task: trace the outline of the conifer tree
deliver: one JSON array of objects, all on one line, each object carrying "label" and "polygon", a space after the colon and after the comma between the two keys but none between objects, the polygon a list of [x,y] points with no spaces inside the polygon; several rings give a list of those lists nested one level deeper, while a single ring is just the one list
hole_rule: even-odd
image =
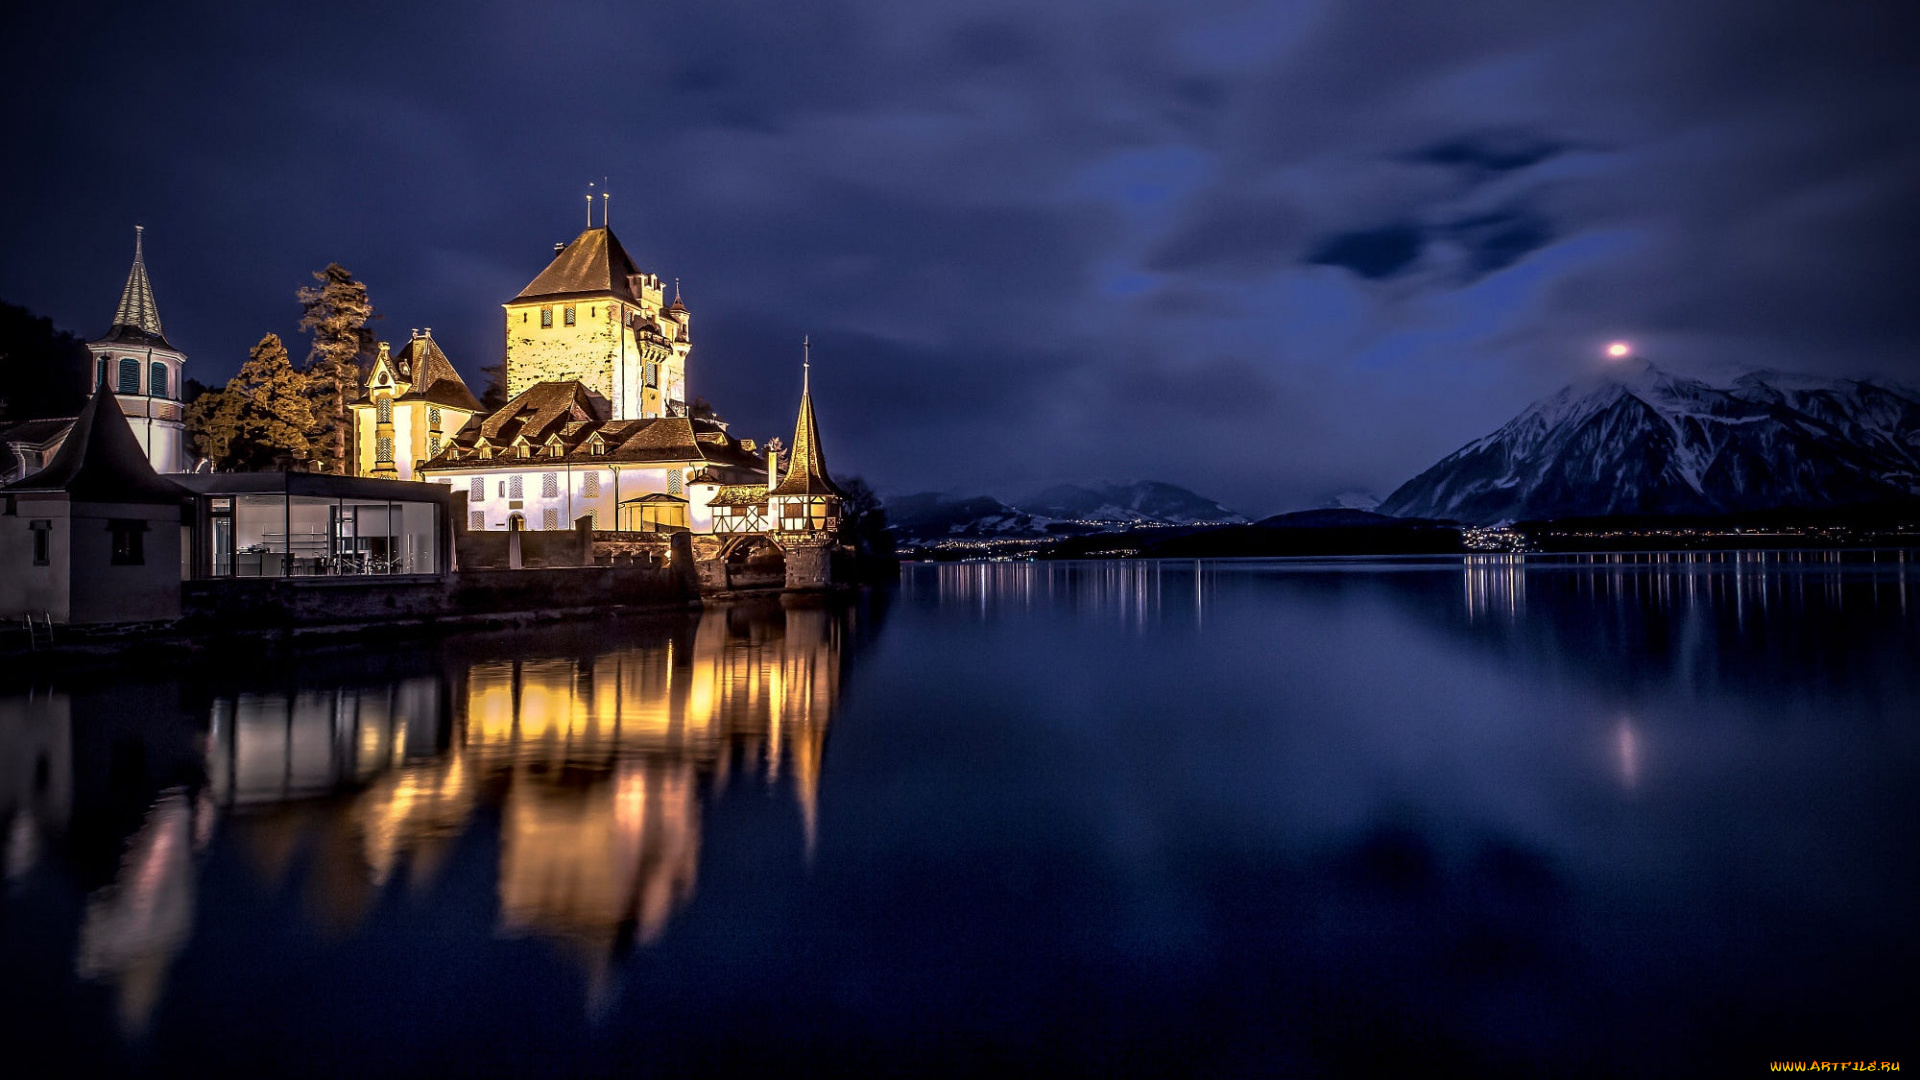
[{"label": "conifer tree", "polygon": [[312,455],[308,435],[314,424],[305,378],[294,369],[285,346],[276,334],[267,334],[253,349],[237,375],[222,390],[210,390],[200,396],[187,411],[186,421],[197,452],[210,459],[217,469],[296,471],[304,466]]},{"label": "conifer tree", "polygon": [[498,363],[481,367],[480,371],[486,380],[479,400],[483,408],[489,413],[497,411],[509,402],[507,391],[505,372],[505,360]]},{"label": "conifer tree", "polygon": [[303,374],[312,406],[312,427],[307,431],[316,470],[341,474],[349,471],[348,453],[351,440],[351,419],[348,405],[359,398],[366,360],[374,349],[374,337],[367,324],[375,318],[365,286],[336,262],[312,274],[319,285],[302,287],[296,295],[304,307],[300,328],[313,336]]},{"label": "conifer tree", "polygon": [[240,415],[241,395],[222,388],[203,390],[184,410],[184,424],[191,448],[196,455],[211,462],[214,468],[222,470],[232,469],[234,445],[240,434]]}]

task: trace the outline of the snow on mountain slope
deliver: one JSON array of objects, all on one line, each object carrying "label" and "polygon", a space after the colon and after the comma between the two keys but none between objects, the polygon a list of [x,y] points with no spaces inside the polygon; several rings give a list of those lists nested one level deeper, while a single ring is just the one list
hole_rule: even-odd
[{"label": "snow on mountain slope", "polygon": [[1724,388],[1641,364],[1589,385],[1569,387],[1531,406],[1492,434],[1470,443],[1403,485],[1382,503],[1381,511],[1401,516],[1449,518],[1471,523],[1611,514],[1703,514],[1783,508],[1828,508],[1920,496],[1920,400],[1881,384],[1764,372],[1746,374]]},{"label": "snow on mountain slope", "polygon": [[1058,485],[1012,505],[987,496],[959,497],[929,493],[892,498],[885,504],[894,533],[903,539],[926,540],[1062,535],[1119,530],[1136,525],[1182,525],[1202,523],[1244,523],[1247,519],[1212,500],[1174,485],[1150,481],[1092,485]]}]

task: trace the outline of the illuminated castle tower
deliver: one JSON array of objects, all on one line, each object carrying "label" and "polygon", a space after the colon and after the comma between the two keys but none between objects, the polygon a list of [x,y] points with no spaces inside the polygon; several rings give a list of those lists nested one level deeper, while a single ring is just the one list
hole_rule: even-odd
[{"label": "illuminated castle tower", "polygon": [[188,470],[180,392],[186,356],[165,339],[144,261],[142,227],[136,225],[136,248],[133,263],[110,330],[106,335],[87,344],[95,359],[94,389],[113,392],[139,443],[156,472],[180,472]]},{"label": "illuminated castle tower", "polygon": [[659,275],[641,272],[605,222],[556,247],[553,262],[505,306],[507,394],[513,398],[539,382],[578,381],[607,403],[610,419],[619,420],[686,415],[685,365],[690,349],[690,314],[677,296],[667,304]]}]

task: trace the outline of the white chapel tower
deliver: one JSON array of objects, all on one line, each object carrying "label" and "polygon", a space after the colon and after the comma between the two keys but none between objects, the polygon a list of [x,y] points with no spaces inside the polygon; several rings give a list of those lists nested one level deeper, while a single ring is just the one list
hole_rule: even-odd
[{"label": "white chapel tower", "polygon": [[93,386],[96,393],[104,388],[112,392],[154,470],[162,473],[187,471],[191,463],[186,452],[181,397],[185,356],[165,339],[144,262],[142,228],[136,225],[136,247],[133,263],[111,328],[106,335],[87,344],[95,359]]}]

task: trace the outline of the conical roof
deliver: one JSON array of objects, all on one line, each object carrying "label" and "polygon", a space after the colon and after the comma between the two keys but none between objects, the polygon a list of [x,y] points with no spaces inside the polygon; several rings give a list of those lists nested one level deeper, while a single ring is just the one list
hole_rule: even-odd
[{"label": "conical roof", "polygon": [[132,266],[116,311],[112,327],[104,340],[126,342],[144,340],[171,349],[165,338],[144,260],[143,249],[143,226],[136,226],[136,249]]},{"label": "conical roof", "polygon": [[810,395],[809,380],[803,376],[803,393],[795,430],[787,473],[769,495],[830,495],[844,498],[844,494],[833,482],[827,470]]},{"label": "conical roof", "polygon": [[562,297],[610,295],[632,303],[639,303],[628,279],[640,271],[608,226],[588,228],[558,253],[548,267],[517,295],[513,302]]},{"label": "conical roof", "polygon": [[113,393],[95,393],[76,419],[60,449],[44,469],[5,486],[7,492],[63,491],[76,500],[149,505],[173,503],[189,497],[191,492],[156,473],[137,441]]}]

